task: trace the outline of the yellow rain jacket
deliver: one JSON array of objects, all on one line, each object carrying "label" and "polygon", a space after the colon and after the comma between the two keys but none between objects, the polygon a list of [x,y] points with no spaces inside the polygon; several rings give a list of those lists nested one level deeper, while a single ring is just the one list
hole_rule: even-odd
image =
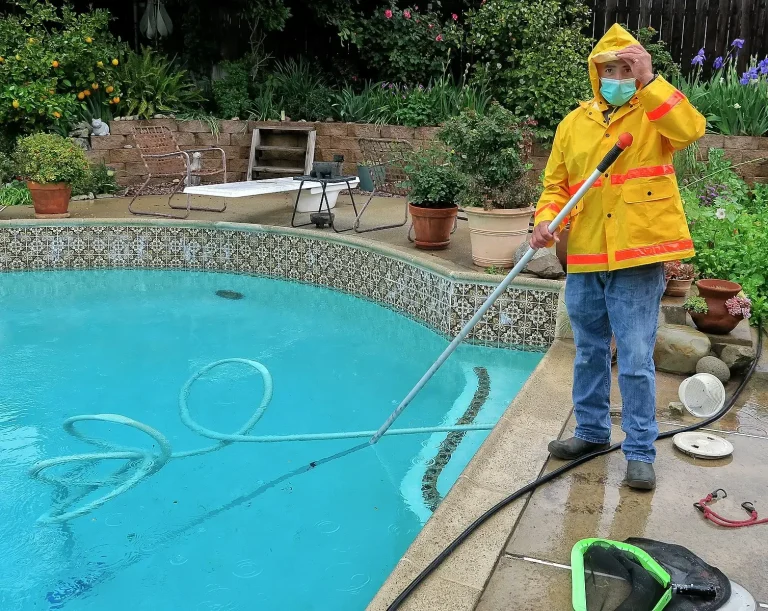
[{"label": "yellow rain jacket", "polygon": [[686,147],[701,137],[705,130],[705,119],[689,102],[683,94],[660,76],[638,91],[634,97],[606,120],[603,114],[609,107],[601,96],[598,72],[592,58],[599,53],[618,50],[638,43],[622,26],[614,25],[596,45],[589,57],[589,75],[595,97],[569,114],[557,128],[551,154],[545,170],[544,189],[535,213],[535,223],[551,222],[615,143],[621,133],[630,132],[635,141],[590,189],[571,213],[567,257],[569,273],[615,270],[693,256],[694,252],[673,167],[673,152]]}]

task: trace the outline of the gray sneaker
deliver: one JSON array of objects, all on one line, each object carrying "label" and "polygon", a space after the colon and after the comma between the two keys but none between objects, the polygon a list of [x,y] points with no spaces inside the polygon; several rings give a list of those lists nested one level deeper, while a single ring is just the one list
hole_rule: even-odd
[{"label": "gray sneaker", "polygon": [[551,455],[563,460],[573,460],[596,451],[607,449],[611,445],[608,443],[600,444],[587,441],[574,437],[563,440],[556,440],[549,443],[548,448]]},{"label": "gray sneaker", "polygon": [[651,490],[655,488],[656,480],[654,468],[651,463],[633,460],[628,461],[626,482],[629,487],[640,490]]}]

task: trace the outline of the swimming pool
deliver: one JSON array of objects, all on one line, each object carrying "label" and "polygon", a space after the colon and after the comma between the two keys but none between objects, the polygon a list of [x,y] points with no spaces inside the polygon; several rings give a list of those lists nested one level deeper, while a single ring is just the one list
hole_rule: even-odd
[{"label": "swimming pool", "polygon": [[[0,538],[5,544],[0,563],[0,608],[10,611],[37,609],[116,610],[363,609],[482,442],[487,431],[387,436],[380,443],[325,463],[321,460],[357,445],[365,439],[271,443],[236,443],[206,454],[171,460],[126,492],[81,516],[48,525],[40,516],[59,517],[101,497],[142,467],[136,459],[111,485],[92,490],[78,484],[106,478],[128,461],[109,460],[48,469],[68,485],[53,485],[30,477],[28,470],[42,459],[101,451],[68,434],[61,426],[66,419],[83,414],[117,413],[159,430],[176,453],[212,445],[212,441],[193,433],[180,419],[177,395],[192,374],[214,361],[236,357],[255,360],[267,367],[274,383],[273,399],[250,435],[276,435],[376,429],[446,345],[446,340],[416,322],[370,302],[329,290],[275,279],[201,272],[111,270],[9,273],[0,281],[0,344],[3,356],[0,404]],[[542,355],[467,345],[460,347],[400,418],[398,428],[496,422]],[[265,386],[259,373],[240,363],[228,363],[207,373],[189,390],[189,414],[204,427],[226,433],[238,430],[259,407]],[[81,422],[77,430],[115,446],[139,447],[158,454],[157,442],[133,428],[103,422]]]}]

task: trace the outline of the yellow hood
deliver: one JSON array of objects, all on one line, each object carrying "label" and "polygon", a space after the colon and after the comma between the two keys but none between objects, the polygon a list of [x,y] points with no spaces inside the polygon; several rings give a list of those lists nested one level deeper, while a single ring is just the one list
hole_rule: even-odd
[{"label": "yellow hood", "polygon": [[617,51],[639,43],[628,31],[618,24],[614,24],[604,35],[598,42],[592,51],[589,56],[589,72],[590,80],[595,99],[604,101],[600,93],[600,85],[598,73],[593,58],[599,54],[611,51]]}]

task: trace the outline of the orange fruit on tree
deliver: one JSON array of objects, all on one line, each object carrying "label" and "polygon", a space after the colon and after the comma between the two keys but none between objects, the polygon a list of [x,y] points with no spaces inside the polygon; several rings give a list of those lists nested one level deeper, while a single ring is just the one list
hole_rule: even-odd
[{"label": "orange fruit on tree", "polygon": [[94,90],[98,90],[99,86],[99,84],[94,82],[94,83],[91,84],[91,88]]},{"label": "orange fruit on tree", "polygon": [[18,109],[20,105],[19,101],[17,100],[13,100],[12,104],[13,108]]},{"label": "orange fruit on tree", "polygon": [[82,91],[77,94],[77,97],[79,100],[83,100],[85,96],[85,95]]},{"label": "orange fruit on tree", "polygon": [[85,40],[85,42],[89,44],[92,43],[92,38],[90,37],[86,37]]},{"label": "orange fruit on tree", "polygon": [[113,102],[116,104],[118,104],[120,102],[120,98],[116,96],[113,98]]},{"label": "orange fruit on tree", "polygon": [[52,67],[57,68],[59,67],[59,62],[55,60],[53,61],[52,62]]},{"label": "orange fruit on tree", "polygon": [[19,61],[21,60],[21,56],[17,54],[15,57],[16,60]]},{"label": "orange fruit on tree", "polygon": [[102,61],[98,61],[96,65],[98,66],[96,67],[103,68],[104,65]]},{"label": "orange fruit on tree", "polygon": [[91,91],[87,89],[83,91],[83,92],[85,96],[89,96],[91,95]]},{"label": "orange fruit on tree", "polygon": [[55,94],[55,90],[54,89],[50,89],[49,92],[51,94]]},{"label": "orange fruit on tree", "polygon": [[57,111],[54,111],[53,116],[58,119],[59,118],[61,117],[61,113]]},{"label": "orange fruit on tree", "polygon": [[106,92],[108,93],[112,93],[114,91],[114,87],[113,86],[109,86],[106,88]]},{"label": "orange fruit on tree", "polygon": [[1,55],[0,57],[0,63],[4,63],[5,60],[4,59]]},{"label": "orange fruit on tree", "polygon": [[112,65],[115,66],[119,65],[119,62],[116,58],[111,61]]}]

